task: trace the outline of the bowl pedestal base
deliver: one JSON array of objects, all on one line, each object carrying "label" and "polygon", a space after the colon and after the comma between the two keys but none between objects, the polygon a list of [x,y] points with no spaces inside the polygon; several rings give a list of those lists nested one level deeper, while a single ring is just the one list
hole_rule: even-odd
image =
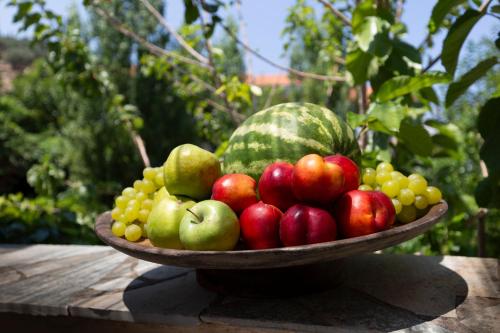
[{"label": "bowl pedestal base", "polygon": [[280,268],[260,269],[230,270],[220,269],[196,269],[197,282],[203,287],[211,291],[230,296],[258,298],[281,297],[291,297],[328,290],[339,284],[342,280],[341,267],[343,263],[343,259],[333,261],[307,265]]}]

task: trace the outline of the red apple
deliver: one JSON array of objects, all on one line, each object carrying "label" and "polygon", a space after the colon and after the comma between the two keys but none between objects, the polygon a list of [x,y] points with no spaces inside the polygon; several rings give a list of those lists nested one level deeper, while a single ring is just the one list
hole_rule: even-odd
[{"label": "red apple", "polygon": [[335,220],[327,210],[300,204],[296,204],[288,209],[282,217],[280,223],[280,237],[281,241],[284,246],[294,246],[332,241],[336,239],[337,233],[337,229]]},{"label": "red apple", "polygon": [[212,190],[212,199],[224,202],[231,207],[234,212],[238,214],[242,212],[247,207],[258,202],[256,191],[256,181],[250,176],[243,174],[228,174],[219,178],[214,184]]},{"label": "red apple", "polygon": [[344,184],[344,177],[342,168],[339,165],[325,161],[320,155],[314,154],[310,154],[303,157],[295,164],[292,179],[292,189],[295,197],[301,201],[325,205],[332,203],[342,192]]},{"label": "red apple", "polygon": [[339,154],[325,157],[324,160],[327,162],[333,163],[338,165],[342,168],[345,180],[343,189],[342,190],[343,193],[353,190],[357,190],[360,184],[360,172],[358,167],[355,162],[350,159],[349,158]]},{"label": "red apple", "polygon": [[341,198],[336,201],[334,208],[334,214],[338,223],[340,232],[342,236],[348,238],[371,234],[380,231],[385,230],[391,227],[395,220],[395,209],[390,199],[384,193],[377,191],[364,191],[354,190],[344,194]]},{"label": "red apple", "polygon": [[294,168],[293,164],[285,162],[276,162],[267,166],[264,171],[259,180],[258,187],[260,198],[263,202],[278,207],[281,211],[285,211],[297,202],[297,200],[294,196],[292,190],[292,177]]},{"label": "red apple", "polygon": [[265,249],[278,247],[280,246],[279,237],[279,228],[280,220],[283,214],[278,208],[272,205],[266,204],[261,201],[246,208],[240,216],[241,235],[246,245],[251,249]]}]

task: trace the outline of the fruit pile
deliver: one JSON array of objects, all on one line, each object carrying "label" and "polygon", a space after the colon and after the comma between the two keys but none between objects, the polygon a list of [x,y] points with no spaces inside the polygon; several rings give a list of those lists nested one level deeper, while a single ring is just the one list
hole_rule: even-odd
[{"label": "fruit pile", "polygon": [[323,157],[317,154],[305,155],[294,164],[278,161],[266,166],[258,181],[242,172],[222,175],[220,163],[215,155],[197,146],[186,144],[173,149],[162,168],[145,168],[142,180],[135,181],[133,187],[126,187],[115,201],[116,205],[111,214],[115,221],[112,226],[113,234],[133,242],[147,237],[154,246],[174,249],[207,250],[217,251],[234,249],[238,244],[247,249],[261,249],[312,244],[365,235],[388,229],[398,220],[405,223],[415,220],[418,213],[441,200],[441,192],[436,188],[428,185],[422,176],[414,174],[407,177],[393,169],[390,163],[380,163],[376,169],[366,168],[361,176],[357,163],[340,154]]},{"label": "fruit pile", "polygon": [[403,223],[407,223],[426,213],[429,206],[441,201],[441,193],[418,174],[406,176],[394,170],[390,163],[380,163],[376,169],[365,168],[362,177],[355,161],[361,155],[353,131],[341,118],[328,109],[308,103],[284,103],[258,112],[247,119],[231,136],[221,163],[213,153],[191,144],[184,144],[173,149],[162,167],[144,169],[142,180],[135,181],[132,187],[127,187],[117,199],[111,214],[114,221],[112,228],[113,234],[133,242],[148,238],[152,245],[163,248],[219,251],[237,248],[262,249],[318,243],[366,235],[391,228],[397,219]]},{"label": "fruit pile", "polygon": [[398,221],[405,223],[411,222],[426,214],[430,205],[434,205],[442,199],[442,195],[439,189],[433,186],[428,186],[427,180],[422,176],[416,173],[411,174],[407,177],[400,172],[395,171],[391,163],[383,162],[377,165],[376,169],[368,168],[364,169],[362,178],[363,184],[359,186],[359,190],[368,191],[374,190],[383,192],[391,199],[396,211]]}]

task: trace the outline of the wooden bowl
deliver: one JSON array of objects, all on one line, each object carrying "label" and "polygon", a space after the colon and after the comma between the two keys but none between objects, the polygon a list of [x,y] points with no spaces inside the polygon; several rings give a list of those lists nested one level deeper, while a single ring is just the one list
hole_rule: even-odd
[{"label": "wooden bowl", "polygon": [[426,215],[417,220],[407,224],[396,226],[388,230],[364,236],[310,245],[278,248],[263,250],[206,251],[175,250],[155,247],[147,240],[141,242],[133,243],[113,235],[111,231],[112,219],[109,211],[104,213],[97,218],[95,228],[96,233],[101,240],[121,252],[140,259],[161,264],[206,269],[265,269],[305,265],[334,260],[358,254],[376,251],[395,245],[413,238],[430,229],[446,213],[448,206],[444,200],[432,207]]}]

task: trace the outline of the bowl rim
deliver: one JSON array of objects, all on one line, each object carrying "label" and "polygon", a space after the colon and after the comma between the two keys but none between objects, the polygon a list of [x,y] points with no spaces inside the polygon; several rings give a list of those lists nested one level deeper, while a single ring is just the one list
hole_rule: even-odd
[{"label": "bowl rim", "polygon": [[[139,252],[156,256],[170,257],[177,262],[173,264],[182,264],[181,258],[194,258],[237,257],[246,258],[265,254],[278,256],[284,253],[292,255],[295,254],[299,256],[336,249],[342,249],[353,246],[363,244],[377,243],[382,240],[386,239],[395,241],[381,248],[389,247],[410,239],[428,230],[441,219],[448,209],[447,201],[441,200],[440,202],[432,206],[426,215],[410,223],[394,226],[386,230],[363,236],[336,240],[328,242],[306,245],[257,250],[204,251],[184,250],[161,248],[153,246],[148,246],[140,243],[133,243],[112,234],[111,229],[112,219],[109,211],[100,214],[97,218],[95,226],[95,231],[98,237],[105,243],[122,252],[135,256],[133,252]],[[378,250],[368,246],[365,251],[353,251],[354,254]],[[290,266],[285,264],[280,265],[279,262],[277,266]],[[194,264],[186,264],[186,266],[192,267]],[[144,259],[157,262],[158,260]]]}]

